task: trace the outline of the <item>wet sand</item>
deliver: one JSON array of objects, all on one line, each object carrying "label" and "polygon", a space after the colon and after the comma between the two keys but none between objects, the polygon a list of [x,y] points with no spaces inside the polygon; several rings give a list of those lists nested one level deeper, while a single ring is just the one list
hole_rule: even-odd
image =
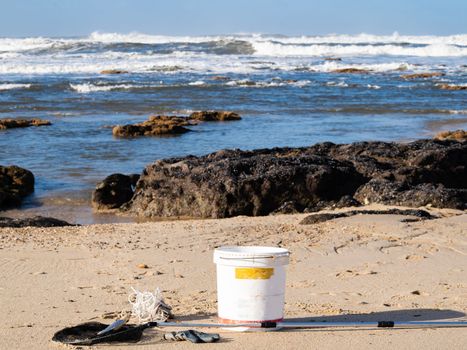
[{"label": "wet sand", "polygon": [[[127,299],[131,287],[145,290],[162,289],[167,302],[174,307],[175,320],[212,321],[216,316],[216,273],[212,258],[213,249],[221,245],[266,245],[287,247],[292,253],[287,275],[285,315],[288,320],[347,321],[410,320],[466,320],[467,304],[467,214],[458,210],[429,210],[440,219],[415,222],[401,222],[402,216],[386,215],[360,215],[307,226],[298,224],[307,214],[249,218],[243,217],[219,220],[200,220],[131,224],[113,224],[44,229],[40,228],[0,229],[0,313],[4,316],[0,332],[3,349],[28,349],[65,348],[50,341],[54,332],[61,328],[90,320],[96,320],[109,323],[118,311],[130,309]],[[467,329],[376,329],[294,330],[269,333],[236,333],[221,331],[222,343],[205,347],[231,349],[281,348],[286,349],[384,348],[425,349],[460,349],[467,345]],[[155,344],[166,349],[192,349],[192,343],[171,343],[159,344],[161,331],[146,331],[142,342],[137,344],[102,346],[107,349],[151,349]],[[138,268],[137,264],[148,264],[148,269]]]}]

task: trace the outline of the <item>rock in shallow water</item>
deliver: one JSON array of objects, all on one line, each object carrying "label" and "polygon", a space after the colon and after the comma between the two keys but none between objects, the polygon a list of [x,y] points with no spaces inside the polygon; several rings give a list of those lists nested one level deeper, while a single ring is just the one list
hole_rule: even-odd
[{"label": "rock in shallow water", "polygon": [[113,75],[126,74],[130,73],[128,71],[119,69],[108,69],[100,71],[100,74],[107,75]]},{"label": "rock in shallow water", "polygon": [[443,84],[439,84],[437,85],[440,89],[444,90],[457,91],[467,90],[467,85],[461,85]]},{"label": "rock in shallow water", "polygon": [[423,73],[417,73],[401,75],[401,78],[408,80],[415,79],[422,79],[436,77],[440,77],[445,75],[444,73],[440,72],[427,72]]},{"label": "rock in shallow water", "polygon": [[448,208],[465,209],[467,200],[467,144],[454,141],[421,140],[407,144],[376,142],[362,142],[344,145],[322,143],[306,148],[280,148],[251,151],[225,150],[201,157],[192,156],[160,160],[148,166],[138,182],[132,199],[120,208],[134,215],[153,218],[168,217],[221,218],[239,215],[267,215],[271,213],[313,211],[325,208],[339,207],[346,204],[356,206],[360,204],[379,203],[414,207],[426,205]]},{"label": "rock in shallow water", "polygon": [[92,195],[92,203],[94,208],[98,210],[107,210],[119,208],[122,205],[127,202],[132,198],[134,190],[133,190],[139,178],[138,174],[127,175],[119,174],[113,174],[105,178],[99,185],[98,183]]},{"label": "rock in shallow water", "polygon": [[438,133],[435,137],[435,139],[442,140],[448,140],[467,141],[467,132],[464,130],[458,129],[460,130],[450,131],[446,131]]},{"label": "rock in shallow water", "polygon": [[339,69],[336,69],[331,71],[332,73],[349,74],[366,74],[371,72],[371,71],[366,69],[352,68],[343,68]]},{"label": "rock in shallow water", "polygon": [[204,121],[230,121],[241,120],[241,119],[240,115],[234,112],[226,111],[198,111],[200,112],[195,112],[191,114],[191,115],[187,118],[191,120]]},{"label": "rock in shallow water", "polygon": [[121,137],[152,136],[179,135],[190,131],[192,131],[185,126],[192,126],[204,121],[229,121],[240,120],[241,118],[237,113],[225,111],[202,111],[192,113],[189,117],[169,116],[150,116],[148,120],[141,123],[125,125],[118,125],[114,127],[112,131],[114,136]]},{"label": "rock in shallow water", "polygon": [[10,207],[20,206],[22,198],[30,194],[34,191],[34,177],[31,171],[15,166],[0,166],[0,210]]},{"label": "rock in shallow water", "polygon": [[5,119],[0,119],[0,130],[2,130],[14,128],[21,128],[35,126],[46,126],[51,125],[51,122],[47,120],[37,119],[19,119],[7,118]]},{"label": "rock in shallow water", "polygon": [[186,118],[174,116],[150,116],[148,120],[141,123],[125,125],[118,125],[113,128],[112,132],[114,136],[121,137],[151,136],[174,135],[182,134],[191,131],[184,126],[190,125],[189,124]]}]

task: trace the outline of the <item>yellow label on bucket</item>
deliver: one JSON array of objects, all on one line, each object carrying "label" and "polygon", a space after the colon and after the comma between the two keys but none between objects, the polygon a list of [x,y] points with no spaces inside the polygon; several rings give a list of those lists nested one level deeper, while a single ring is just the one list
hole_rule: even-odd
[{"label": "yellow label on bucket", "polygon": [[270,279],[270,278],[274,273],[274,268],[236,268],[235,271],[235,278],[238,279]]}]

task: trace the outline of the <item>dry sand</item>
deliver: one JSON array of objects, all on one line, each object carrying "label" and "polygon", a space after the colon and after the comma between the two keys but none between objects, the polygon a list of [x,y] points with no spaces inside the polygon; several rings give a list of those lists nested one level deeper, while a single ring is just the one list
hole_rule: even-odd
[{"label": "dry sand", "polygon": [[[292,252],[287,278],[285,314],[287,319],[304,320],[343,320],[350,321],[467,319],[467,213],[449,210],[432,210],[440,219],[416,222],[401,222],[402,216],[376,215],[361,215],[308,226],[298,225],[305,214],[272,216],[255,218],[239,217],[232,219],[101,225],[46,229],[36,228],[0,229],[0,311],[3,321],[0,327],[0,349],[62,349],[66,347],[49,341],[54,332],[61,328],[90,320],[110,322],[104,315],[129,309],[127,299],[131,286],[143,290],[162,289],[178,320],[214,320],[216,315],[215,266],[212,261],[213,248],[222,245],[268,245],[286,247]],[[283,331],[271,333],[245,333],[221,332],[222,343],[201,345],[159,342],[160,332],[146,331],[142,343],[127,345],[101,345],[93,348],[114,349],[186,349],[196,347],[215,349],[360,349],[373,348],[412,349],[467,349],[467,328],[457,329],[374,329]],[[148,269],[137,268],[137,264],[148,264]]]}]

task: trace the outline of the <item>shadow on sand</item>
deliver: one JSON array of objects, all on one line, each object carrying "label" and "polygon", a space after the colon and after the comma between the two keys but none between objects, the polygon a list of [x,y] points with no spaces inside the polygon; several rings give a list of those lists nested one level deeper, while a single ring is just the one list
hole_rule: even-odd
[{"label": "shadow on sand", "polygon": [[310,317],[290,318],[284,319],[284,322],[367,322],[390,321],[430,321],[454,319],[458,319],[467,315],[465,313],[453,310],[427,309],[406,309],[404,310],[399,310],[378,312],[363,314],[349,314],[325,316]]}]

